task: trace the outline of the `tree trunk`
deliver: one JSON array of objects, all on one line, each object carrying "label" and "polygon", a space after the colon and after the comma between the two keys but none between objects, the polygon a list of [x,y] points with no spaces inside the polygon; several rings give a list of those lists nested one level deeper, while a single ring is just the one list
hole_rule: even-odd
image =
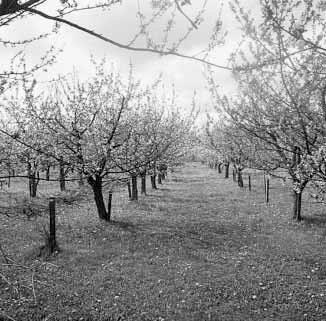
[{"label": "tree trunk", "polygon": [[37,191],[38,182],[38,178],[36,177],[35,173],[31,173],[31,175],[29,177],[29,185],[30,193],[30,197],[36,197]]},{"label": "tree trunk", "polygon": [[294,199],[293,208],[293,219],[299,221],[303,220],[302,219],[301,213],[302,201],[302,192],[301,190],[299,191],[293,191],[293,201]]},{"label": "tree trunk", "polygon": [[221,174],[222,172],[222,167],[221,169],[222,163],[219,163],[218,166],[218,173]]},{"label": "tree trunk", "polygon": [[[302,198],[302,194],[303,190],[306,185],[307,182],[305,183],[299,187],[301,189],[297,190],[293,190],[293,197],[294,201],[293,206],[293,219],[300,221],[302,220],[301,213]],[[301,161],[301,154],[300,147],[296,146],[294,146],[293,153],[293,163],[297,168],[300,163]],[[293,183],[296,183],[295,179]]]},{"label": "tree trunk", "polygon": [[111,216],[112,202],[112,193],[113,195],[112,191],[109,191],[108,207],[107,213],[107,217],[108,219],[106,220],[110,221],[111,220]]},{"label": "tree trunk", "polygon": [[32,171],[32,167],[30,163],[28,163],[28,167],[27,172],[28,170],[29,186],[29,193],[30,197],[36,197],[37,192],[37,188],[39,180],[39,173],[37,173],[37,177],[35,171]]},{"label": "tree trunk", "polygon": [[30,176],[30,197],[36,197],[37,191],[37,183],[36,179],[37,180],[34,173]]},{"label": "tree trunk", "polygon": [[229,167],[230,163],[228,162],[226,163],[225,164],[225,178],[229,178]]},{"label": "tree trunk", "polygon": [[151,175],[151,183],[152,189],[157,189],[156,182],[156,175]]},{"label": "tree trunk", "polygon": [[237,178],[238,186],[242,188],[244,187],[242,174],[242,170],[239,170],[238,168],[237,173]]},{"label": "tree trunk", "polygon": [[64,165],[62,157],[59,164],[59,175],[60,187],[60,191],[64,191],[66,190],[65,179],[65,170]]},{"label": "tree trunk", "polygon": [[82,170],[78,170],[78,174],[79,178],[78,183],[79,187],[84,186],[83,173],[83,171]]},{"label": "tree trunk", "polygon": [[162,184],[162,175],[160,172],[158,175],[158,184]]},{"label": "tree trunk", "polygon": [[49,181],[50,179],[50,166],[47,166],[46,171],[46,180]]},{"label": "tree trunk", "polygon": [[236,182],[237,181],[237,177],[236,179],[237,175],[236,173],[238,172],[234,169],[233,168],[232,175],[233,181]]},{"label": "tree trunk", "polygon": [[146,174],[142,174],[141,177],[141,194],[147,195],[146,194]]},{"label": "tree trunk", "polygon": [[131,189],[131,185],[129,179],[127,183],[128,195],[130,201],[132,197]]},{"label": "tree trunk", "polygon": [[80,138],[80,134],[78,131],[77,136],[78,140],[77,145],[77,149],[78,153],[77,157],[78,161],[78,174],[79,178],[78,183],[79,187],[83,186],[84,184],[83,176],[85,168],[83,157],[82,148],[80,141],[81,137]]},{"label": "tree trunk", "polygon": [[105,205],[103,196],[102,183],[102,177],[96,174],[95,179],[92,177],[88,177],[88,181],[92,188],[97,209],[99,218],[107,221],[111,220],[107,213]]},{"label": "tree trunk", "polygon": [[12,172],[9,168],[8,173],[8,177],[7,184],[8,188],[10,188],[11,182],[11,174]]},{"label": "tree trunk", "polygon": [[131,201],[132,200],[138,200],[138,194],[137,179],[137,175],[132,175],[131,179],[132,185]]}]

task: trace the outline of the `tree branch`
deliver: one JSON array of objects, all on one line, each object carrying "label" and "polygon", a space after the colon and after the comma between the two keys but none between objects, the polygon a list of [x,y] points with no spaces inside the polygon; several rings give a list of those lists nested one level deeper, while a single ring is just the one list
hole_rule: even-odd
[{"label": "tree branch", "polygon": [[69,26],[75,29],[77,29],[93,36],[110,44],[120,48],[132,51],[141,52],[145,52],[158,54],[164,56],[175,56],[203,63],[210,66],[231,71],[232,71],[232,68],[216,64],[207,60],[187,55],[173,51],[168,51],[150,48],[136,47],[126,45],[113,40],[95,32],[89,29],[67,20],[59,17],[49,15],[43,12],[33,8],[28,7],[24,5],[20,9],[37,15],[38,15],[46,19],[58,22]]}]

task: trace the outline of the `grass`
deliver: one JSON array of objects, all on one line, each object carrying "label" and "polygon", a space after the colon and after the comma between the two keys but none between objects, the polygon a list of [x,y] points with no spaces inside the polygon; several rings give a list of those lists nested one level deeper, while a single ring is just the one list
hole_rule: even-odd
[{"label": "grass", "polygon": [[11,284],[0,278],[0,319],[6,315],[15,320],[121,320],[297,320],[326,320],[326,251],[326,217],[321,206],[305,199],[303,211],[306,219],[301,223],[291,222],[291,198],[288,187],[275,179],[271,181],[271,204],[264,204],[262,176],[252,176],[253,191],[238,188],[234,182],[199,164],[188,164],[184,169],[171,174],[158,191],[149,190],[149,196],[142,196],[138,202],[128,202],[126,191],[116,192],[113,197],[113,223],[99,222],[90,195],[70,205],[62,201],[58,207],[58,240],[61,250],[56,256],[46,259],[37,256],[37,249],[42,245],[41,226],[46,223],[46,215],[24,218],[0,216],[0,243],[9,256],[20,264],[16,266],[2,264],[0,272]]}]

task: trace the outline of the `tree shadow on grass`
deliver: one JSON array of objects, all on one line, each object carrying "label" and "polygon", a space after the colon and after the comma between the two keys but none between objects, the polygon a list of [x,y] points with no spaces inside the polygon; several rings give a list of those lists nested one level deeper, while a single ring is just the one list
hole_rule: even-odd
[{"label": "tree shadow on grass", "polygon": [[156,191],[170,191],[171,189],[163,187],[158,186],[158,187]]},{"label": "tree shadow on grass", "polygon": [[303,217],[303,222],[307,224],[307,225],[324,226],[326,225],[326,215],[317,215],[319,216],[314,215],[316,216]]},{"label": "tree shadow on grass", "polygon": [[128,231],[134,233],[140,228],[135,224],[130,222],[111,220],[110,223],[110,225],[115,226],[123,230]]}]

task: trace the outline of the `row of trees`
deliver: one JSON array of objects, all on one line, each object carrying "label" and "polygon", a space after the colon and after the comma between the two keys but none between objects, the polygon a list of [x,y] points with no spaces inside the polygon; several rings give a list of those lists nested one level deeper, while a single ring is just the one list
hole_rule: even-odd
[{"label": "row of trees", "polygon": [[[220,116],[219,121],[210,121],[207,126],[207,144],[214,153],[217,161],[232,162],[240,174],[242,169],[246,167],[259,169],[271,173],[282,169],[291,180],[293,191],[293,216],[297,221],[302,219],[301,211],[302,193],[309,184],[317,189],[316,197],[323,198],[325,182],[326,104],[325,37],[323,33],[324,19],[323,13],[325,8],[316,1],[279,2],[266,0],[261,2],[261,11],[264,21],[258,21],[235,0],[232,8],[243,29],[247,45],[233,55],[234,75],[238,85],[238,94],[234,96],[222,96],[218,92],[211,73],[209,77],[212,96],[216,105],[216,109]],[[239,70],[235,66],[246,66],[246,70]]]},{"label": "row of trees", "polygon": [[[107,71],[105,64],[101,63],[96,68],[95,76],[85,81],[80,81],[76,75],[70,76],[50,88],[41,90],[35,81],[27,81],[5,100],[1,107],[4,115],[1,126],[1,156],[0,165],[3,172],[12,177],[14,169],[16,176],[25,176],[29,179],[30,196],[36,195],[40,171],[46,171],[48,180],[50,168],[56,166],[59,170],[60,187],[63,191],[69,173],[69,179],[78,181],[81,186],[85,180],[92,189],[100,220],[110,220],[105,204],[103,194],[103,185],[109,185],[111,189],[117,184],[132,179],[134,192],[138,175],[146,182],[146,174],[150,174],[154,188],[157,172],[161,169],[163,164],[172,164],[179,161],[186,153],[191,140],[190,134],[195,118],[194,110],[186,115],[177,107],[176,94],[169,95],[163,92],[160,80],[145,88],[129,74],[129,78],[125,80],[119,73],[113,70]],[[142,191],[147,192],[144,182]],[[137,194],[133,193],[133,198],[137,198]]]}]

